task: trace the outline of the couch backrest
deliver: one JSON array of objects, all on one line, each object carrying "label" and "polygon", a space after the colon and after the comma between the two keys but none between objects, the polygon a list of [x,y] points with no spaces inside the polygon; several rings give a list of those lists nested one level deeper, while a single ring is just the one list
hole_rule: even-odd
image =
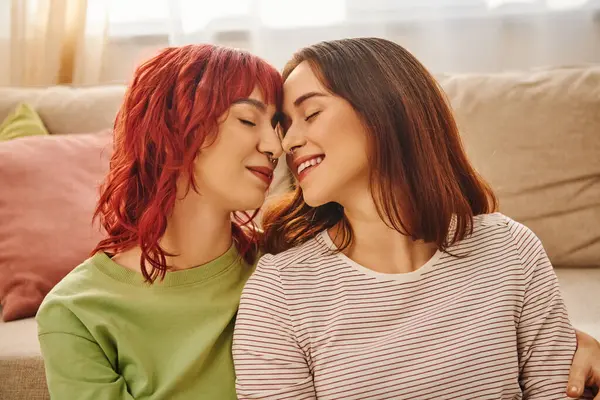
[{"label": "couch backrest", "polygon": [[114,119],[122,101],[126,88],[122,85],[82,88],[74,88],[63,86],[30,89],[18,88],[0,88],[0,122],[20,103],[25,102],[31,104],[40,115],[51,134],[65,134],[95,132],[112,127]]},{"label": "couch backrest", "polygon": [[600,266],[600,65],[576,68],[561,68],[533,71],[496,74],[447,75],[438,77],[454,109],[464,143],[470,158],[480,173],[489,181],[499,197],[502,212],[530,227],[542,240],[554,264],[558,266]]},{"label": "couch backrest", "polygon": [[[530,227],[542,240],[555,266],[600,266],[600,65],[495,74],[440,75],[436,77],[447,94],[455,113],[468,154],[477,169],[491,184],[499,196],[502,212]],[[86,88],[55,87],[46,89],[22,89],[0,88],[0,121],[17,103],[25,101],[34,105],[52,134],[91,132],[111,127],[125,91],[124,85]],[[284,184],[277,187],[285,188],[283,163],[280,163],[278,178]]]}]

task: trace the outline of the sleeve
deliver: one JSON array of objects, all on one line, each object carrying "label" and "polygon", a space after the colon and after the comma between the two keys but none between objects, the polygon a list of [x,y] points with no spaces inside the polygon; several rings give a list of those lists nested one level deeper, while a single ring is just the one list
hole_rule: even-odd
[{"label": "sleeve", "polygon": [[266,255],[259,261],[256,271],[245,286],[236,322],[233,346],[233,354],[235,366],[237,394],[240,400],[252,400],[259,399],[280,400],[284,399],[305,400],[316,399],[312,375],[307,362],[307,358],[295,334],[290,312],[278,270],[272,264],[272,256]]},{"label": "sleeve", "polygon": [[510,221],[509,227],[524,269],[524,288],[523,301],[517,327],[517,341],[519,357],[520,381],[524,399],[566,398],[566,390],[570,368],[576,348],[576,338],[574,329],[570,323],[566,308],[561,295],[558,281],[548,257],[540,241],[533,232],[526,227],[514,221]]},{"label": "sleeve", "polygon": [[52,400],[70,400],[76,398],[80,400],[134,400],[129,392],[125,381],[121,375],[115,371],[107,356],[89,332],[71,311],[59,303],[49,302],[41,307],[36,318],[38,325],[38,336],[44,361],[48,387]]}]

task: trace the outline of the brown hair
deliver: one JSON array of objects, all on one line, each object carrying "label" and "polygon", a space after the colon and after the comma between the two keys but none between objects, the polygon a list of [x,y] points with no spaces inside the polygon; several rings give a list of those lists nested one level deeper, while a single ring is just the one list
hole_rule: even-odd
[{"label": "brown hair", "polygon": [[[379,38],[355,38],[322,42],[297,51],[283,70],[284,81],[299,64],[306,61],[326,89],[349,102],[362,120],[369,135],[371,168],[371,190],[380,216],[392,228],[416,240],[436,243],[439,249],[443,251],[472,232],[473,216],[493,212],[498,207],[495,195],[470,164],[461,143],[458,128],[444,94],[433,77],[415,57],[398,44]],[[266,209],[263,220],[264,234],[264,251],[271,253],[277,253],[305,242],[321,231],[340,223],[343,244],[340,250],[352,244],[352,229],[344,214],[343,208],[337,203],[330,203],[314,208],[305,204],[300,187]]]}]

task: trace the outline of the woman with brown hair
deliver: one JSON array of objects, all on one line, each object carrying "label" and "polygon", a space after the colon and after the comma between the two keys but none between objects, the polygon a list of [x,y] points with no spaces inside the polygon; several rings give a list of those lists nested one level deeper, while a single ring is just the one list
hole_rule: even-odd
[{"label": "woman with brown hair", "polygon": [[264,213],[265,253],[243,292],[236,325],[233,350],[239,399],[527,398],[564,398],[571,363],[577,346],[575,329],[570,325],[555,274],[540,241],[528,228],[495,211],[498,203],[492,191],[471,166],[462,147],[457,126],[441,90],[426,69],[403,47],[383,39],[363,38],[324,42],[300,50],[285,68],[282,144],[300,188]]}]

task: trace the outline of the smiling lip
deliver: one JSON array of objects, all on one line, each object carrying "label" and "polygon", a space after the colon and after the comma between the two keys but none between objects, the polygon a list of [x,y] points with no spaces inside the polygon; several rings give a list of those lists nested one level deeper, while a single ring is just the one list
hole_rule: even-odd
[{"label": "smiling lip", "polygon": [[309,167],[305,169],[299,174],[297,173],[298,167],[304,162],[321,157],[319,158],[325,159],[325,154],[314,154],[310,155],[299,157],[293,160],[292,164],[294,168],[293,171],[294,175],[296,175],[299,182],[301,182],[312,170],[316,168],[319,164]]},{"label": "smiling lip", "polygon": [[268,167],[256,166],[250,166],[252,167],[247,167],[247,169],[269,186],[271,183],[273,179],[273,169]]}]

